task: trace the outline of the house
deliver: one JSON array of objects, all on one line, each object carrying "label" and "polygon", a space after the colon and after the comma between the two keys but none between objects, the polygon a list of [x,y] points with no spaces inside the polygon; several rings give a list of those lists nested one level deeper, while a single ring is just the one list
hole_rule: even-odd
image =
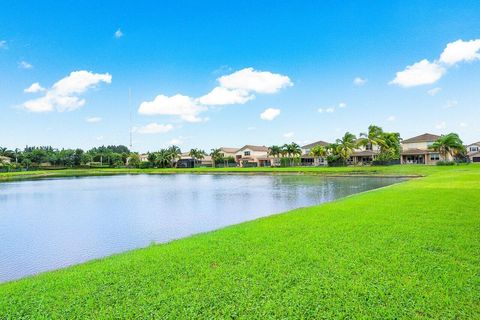
[{"label": "house", "polygon": [[236,151],[235,155],[235,159],[238,165],[245,167],[255,167],[257,166],[262,167],[267,166],[271,166],[271,162],[272,158],[269,155],[269,148],[265,146],[246,145]]},{"label": "house", "polygon": [[401,153],[401,164],[427,164],[431,165],[436,164],[439,160],[448,161],[453,160],[449,154],[446,159],[438,152],[431,149],[432,144],[442,136],[426,133],[421,135],[404,140],[401,143],[402,148]]},{"label": "house", "polygon": [[9,157],[4,156],[0,156],[0,164],[10,164],[11,162],[11,158]]},{"label": "house", "polygon": [[467,155],[471,162],[480,163],[480,141],[466,146],[467,154]]},{"label": "house", "polygon": [[320,140],[313,143],[308,144],[301,147],[302,152],[301,157],[301,165],[304,166],[322,166],[327,165],[327,161],[326,158],[321,157],[317,158],[311,155],[310,154],[311,149],[317,146],[327,147],[330,143],[323,141]]},{"label": "house", "polygon": [[223,155],[226,158],[231,157],[235,158],[236,154],[236,153],[239,149],[240,148],[223,147],[222,148],[221,146],[220,151]]},{"label": "house", "polygon": [[200,166],[209,167],[213,166],[213,161],[211,156],[210,155],[206,155],[201,159],[195,159],[189,155],[189,152],[185,152],[181,153],[180,158],[176,163],[176,167],[179,168],[192,168]]},{"label": "house", "polygon": [[[366,145],[360,145],[355,148],[350,158],[347,162],[348,162],[348,164],[356,165],[360,165],[371,164],[373,160],[377,157],[380,152],[380,147],[377,145],[368,144]],[[357,144],[361,141],[357,138],[356,142]]]},{"label": "house", "polygon": [[141,162],[148,162],[148,156],[150,155],[146,154],[140,154],[139,157]]}]

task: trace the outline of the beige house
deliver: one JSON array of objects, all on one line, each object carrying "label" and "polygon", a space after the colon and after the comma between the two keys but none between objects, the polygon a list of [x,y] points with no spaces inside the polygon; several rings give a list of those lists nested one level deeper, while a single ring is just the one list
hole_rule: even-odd
[{"label": "beige house", "polygon": [[323,166],[327,165],[327,161],[326,158],[321,157],[317,158],[311,155],[310,154],[311,149],[317,146],[321,146],[325,147],[329,145],[329,143],[321,140],[308,144],[301,147],[302,152],[301,159],[301,165],[304,166]]},{"label": "beige house", "polygon": [[265,146],[244,145],[245,146],[237,150],[235,154],[235,159],[238,165],[245,167],[260,166],[258,167],[271,166],[271,162],[272,158],[269,155],[269,148]]},{"label": "beige house", "polygon": [[140,154],[139,157],[141,162],[148,162],[148,154]]},{"label": "beige house", "polygon": [[220,150],[223,155],[225,158],[230,157],[236,158],[236,154],[239,149],[240,148],[223,147],[221,147]]},{"label": "beige house", "polygon": [[189,155],[190,152],[184,152],[180,154],[180,158],[178,159],[176,163],[176,167],[181,168],[192,168],[196,166],[206,166],[208,167],[213,166],[213,161],[211,156],[210,155],[206,155],[201,159],[195,159]]},{"label": "beige house", "polygon": [[471,162],[478,163],[480,163],[480,141],[466,146],[467,152],[467,154]]},{"label": "beige house", "polygon": [[[377,157],[380,152],[380,150],[379,146],[369,144],[364,146],[359,146],[353,150],[353,152],[349,160],[348,159],[348,164],[356,165],[360,165],[371,164],[372,161]],[[360,140],[355,141],[358,143]]]},{"label": "beige house", "polygon": [[0,164],[10,164],[11,162],[11,158],[9,157],[4,156],[0,156]]},{"label": "beige house", "polygon": [[401,164],[423,164],[432,165],[436,164],[440,160],[444,161],[446,160],[448,161],[453,160],[449,154],[446,159],[438,152],[434,151],[430,148],[433,143],[442,136],[426,133],[421,135],[407,139],[402,141],[401,160]]}]

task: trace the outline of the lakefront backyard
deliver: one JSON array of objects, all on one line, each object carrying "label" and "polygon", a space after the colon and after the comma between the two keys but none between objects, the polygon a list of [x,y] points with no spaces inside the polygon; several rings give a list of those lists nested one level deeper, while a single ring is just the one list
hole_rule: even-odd
[{"label": "lakefront backyard", "polygon": [[[299,206],[309,206],[173,241],[115,255],[59,270],[0,284],[0,318],[10,319],[27,318],[282,318],[447,318],[470,319],[478,317],[480,292],[480,166],[471,164],[451,166],[409,166],[318,168],[203,168],[186,170],[166,169],[111,169],[36,171],[0,174],[0,181],[21,185],[31,179],[45,184],[72,181],[58,178],[98,175],[113,175],[134,174],[149,173],[182,180],[193,173],[200,174],[194,182],[200,189],[203,183],[218,185],[223,190],[229,186],[226,182],[235,177],[256,179],[255,187],[281,185],[285,189],[286,183],[277,179],[303,179],[299,195],[320,193],[316,183],[328,181],[334,176],[348,176],[352,185],[358,184],[355,179],[410,177],[408,181],[361,193],[351,192],[328,198],[326,203],[313,198],[280,206],[278,210],[287,210]],[[274,204],[285,200],[282,196],[297,194],[289,189],[284,193],[269,193]],[[149,199],[148,188],[134,194]],[[64,215],[75,214],[79,215],[82,211],[68,210]],[[212,230],[208,228],[189,232],[194,233]],[[170,207],[171,216],[175,216],[176,208]],[[90,177],[73,181],[80,184]],[[159,196],[153,191],[151,201]],[[254,219],[268,214],[261,214],[247,219]],[[61,249],[69,252],[68,243]],[[142,182],[144,175],[136,176]]]}]

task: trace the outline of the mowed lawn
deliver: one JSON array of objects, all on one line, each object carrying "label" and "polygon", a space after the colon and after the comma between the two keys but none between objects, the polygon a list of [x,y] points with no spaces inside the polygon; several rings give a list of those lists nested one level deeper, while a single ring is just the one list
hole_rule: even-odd
[{"label": "mowed lawn", "polygon": [[0,319],[111,318],[133,319],[138,318],[184,319],[193,318],[240,318],[251,319],[288,318],[407,319],[426,318],[449,319],[480,319],[480,166],[469,165],[444,168],[431,168],[428,176],[313,207],[296,210],[161,245],[156,245],[61,270],[0,285]]}]

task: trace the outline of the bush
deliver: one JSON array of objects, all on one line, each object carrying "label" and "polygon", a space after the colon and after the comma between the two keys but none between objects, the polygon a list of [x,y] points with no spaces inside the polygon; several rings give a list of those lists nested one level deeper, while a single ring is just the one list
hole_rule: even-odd
[{"label": "bush", "polygon": [[454,162],[456,161],[445,161],[441,160],[437,162],[436,165],[441,166],[449,166],[457,164]]},{"label": "bush", "polygon": [[149,161],[143,161],[145,162],[140,162],[139,167],[141,169],[146,169],[151,168],[153,167],[151,162]]}]

